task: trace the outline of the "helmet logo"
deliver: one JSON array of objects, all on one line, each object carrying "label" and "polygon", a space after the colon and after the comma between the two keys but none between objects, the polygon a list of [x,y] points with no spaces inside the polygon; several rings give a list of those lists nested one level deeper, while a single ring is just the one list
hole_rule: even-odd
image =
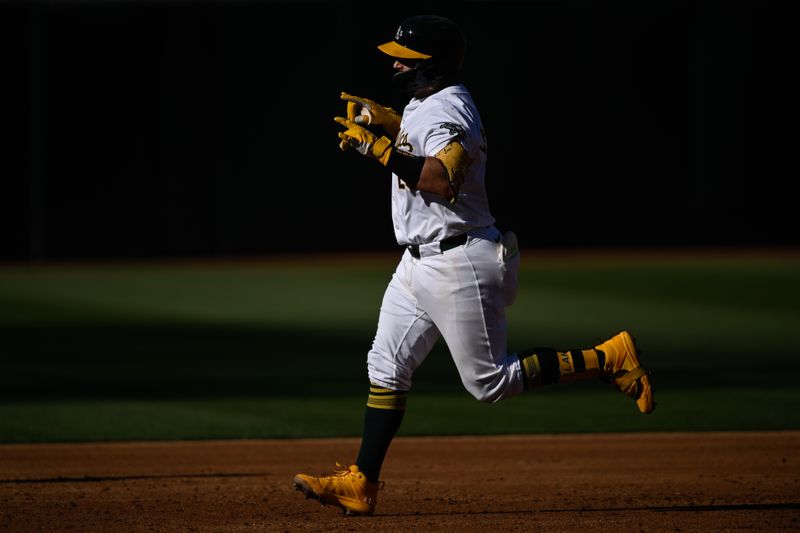
[{"label": "helmet logo", "polygon": [[404,34],[403,27],[401,26],[399,27],[398,28],[395,36],[395,40],[401,40]]}]

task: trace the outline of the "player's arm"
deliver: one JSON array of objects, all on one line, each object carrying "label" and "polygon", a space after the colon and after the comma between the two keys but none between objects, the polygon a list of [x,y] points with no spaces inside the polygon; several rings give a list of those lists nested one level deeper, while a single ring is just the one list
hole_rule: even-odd
[{"label": "player's arm", "polygon": [[454,140],[449,143],[433,157],[416,157],[395,148],[389,158],[387,166],[405,182],[409,187],[439,195],[447,199],[452,203],[456,201],[471,161],[466,151],[459,141]]},{"label": "player's arm", "polygon": [[435,157],[414,156],[395,148],[392,152],[388,161],[387,167],[399,177],[409,188],[427,192],[446,198],[452,202],[457,192],[451,186],[447,170],[441,160]]},{"label": "player's arm", "polygon": [[459,142],[452,141],[433,157],[416,156],[396,148],[392,140],[385,136],[380,137],[348,118],[335,117],[334,121],[348,129],[339,133],[341,150],[352,148],[364,155],[377,160],[402,179],[409,188],[429,192],[447,199],[454,204],[470,162],[466,152]]}]

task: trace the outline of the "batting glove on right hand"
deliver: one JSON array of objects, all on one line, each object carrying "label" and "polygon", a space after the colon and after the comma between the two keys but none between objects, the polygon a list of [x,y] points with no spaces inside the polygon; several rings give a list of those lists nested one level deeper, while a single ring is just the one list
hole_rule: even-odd
[{"label": "batting glove on right hand", "polygon": [[389,133],[392,138],[396,138],[399,132],[401,117],[396,111],[391,108],[383,106],[369,99],[351,95],[345,92],[341,92],[340,98],[348,102],[347,107],[347,118],[352,121],[361,126],[372,125],[380,125]]}]

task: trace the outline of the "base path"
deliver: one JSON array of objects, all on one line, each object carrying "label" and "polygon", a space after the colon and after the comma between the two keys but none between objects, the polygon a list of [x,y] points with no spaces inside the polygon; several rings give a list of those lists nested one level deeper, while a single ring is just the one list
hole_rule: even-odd
[{"label": "base path", "polygon": [[337,461],[348,464],[356,456],[359,439],[260,440],[0,446],[0,531],[110,532],[115,531],[270,531],[445,531],[452,532],[509,531],[767,531],[800,530],[800,432],[779,432],[549,435],[424,438],[399,437],[393,444],[382,476],[386,482],[374,517],[344,517],[338,509],[307,500],[292,487],[292,475],[301,472],[313,474],[331,471]]}]

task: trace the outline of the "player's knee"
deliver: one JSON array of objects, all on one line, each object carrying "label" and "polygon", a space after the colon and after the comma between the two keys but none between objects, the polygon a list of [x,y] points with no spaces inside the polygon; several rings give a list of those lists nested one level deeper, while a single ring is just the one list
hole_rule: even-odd
[{"label": "player's knee", "polygon": [[491,376],[484,376],[484,379],[464,380],[463,383],[468,392],[479,401],[483,403],[495,403],[520,393],[523,389],[522,384],[511,379],[508,373],[499,372]]},{"label": "player's knee", "polygon": [[473,396],[479,401],[483,403],[493,403],[498,402],[499,398],[497,394],[491,392],[487,393],[482,391],[478,394],[473,393]]},{"label": "player's knee", "polygon": [[407,372],[392,366],[386,358],[381,358],[379,354],[371,353],[368,359],[368,375],[370,382],[394,390],[411,390],[411,373]]},{"label": "player's knee", "polygon": [[471,386],[467,386],[467,390],[474,398],[483,403],[494,403],[501,400],[503,397],[503,392],[495,388],[489,388],[476,385]]}]

